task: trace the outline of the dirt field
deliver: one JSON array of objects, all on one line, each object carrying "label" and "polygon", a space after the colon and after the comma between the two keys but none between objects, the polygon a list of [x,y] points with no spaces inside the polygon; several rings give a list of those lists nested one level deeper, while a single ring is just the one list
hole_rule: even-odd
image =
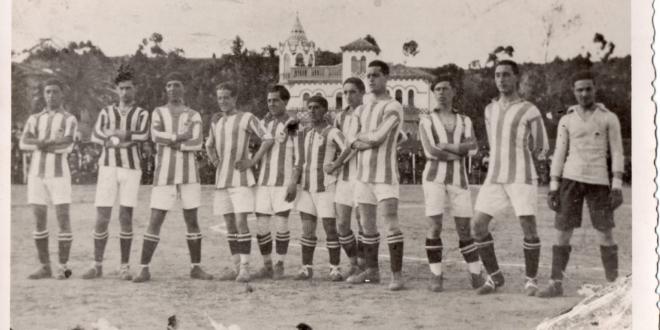
[{"label": "dirt field", "polygon": [[[581,300],[576,291],[584,283],[605,284],[596,236],[587,217],[583,223],[583,228],[575,231],[565,287],[565,297],[547,300],[521,295],[524,273],[521,229],[510,210],[495,219],[492,229],[497,251],[507,282],[496,294],[480,297],[470,289],[452,221],[445,221],[443,239],[445,247],[445,292],[433,294],[426,289],[430,276],[423,247],[426,225],[423,210],[423,196],[420,186],[402,186],[400,213],[405,239],[404,273],[407,281],[407,290],[394,293],[386,290],[389,279],[389,262],[383,257],[381,263],[382,284],[354,286],[343,283],[331,283],[323,280],[328,271],[326,250],[318,248],[315,257],[315,281],[300,283],[289,279],[300,263],[300,250],[296,239],[299,235],[299,214],[291,214],[292,245],[285,270],[289,278],[279,282],[267,281],[252,282],[254,292],[246,293],[245,285],[215,281],[193,281],[188,278],[188,254],[185,239],[185,228],[180,211],[170,212],[162,231],[161,240],[151,267],[153,281],[145,284],[121,282],[116,277],[119,261],[118,224],[114,210],[106,254],[104,278],[91,281],[80,280],[80,275],[91,264],[93,247],[91,235],[95,217],[94,200],[95,186],[74,186],[71,212],[74,238],[70,264],[74,277],[65,281],[52,280],[30,281],[25,278],[38,265],[33,239],[33,218],[26,201],[26,186],[12,186],[11,247],[11,325],[14,330],[33,329],[70,329],[78,325],[88,330],[99,317],[122,329],[166,329],[168,316],[175,314],[181,323],[181,329],[211,329],[207,316],[226,325],[237,324],[243,329],[294,329],[299,322],[304,322],[316,329],[414,329],[431,328],[462,329],[532,329],[545,318],[556,315]],[[229,252],[220,221],[211,212],[212,187],[204,187],[203,204],[199,212],[204,239],[203,262],[207,271],[216,274],[229,263]],[[630,189],[625,189],[625,203],[616,213],[615,237],[620,247],[620,274],[628,274],[631,268],[631,222]],[[540,280],[544,285],[549,277],[554,214],[545,205],[545,190],[541,189],[539,196],[539,229],[542,245]],[[139,206],[135,211],[134,240],[131,258],[133,270],[137,269],[143,234],[148,220],[150,187],[143,186]],[[51,260],[57,261],[56,224],[52,208],[49,212],[49,228],[51,235]],[[256,241],[252,247],[253,265],[261,263]],[[324,246],[322,228],[318,228],[319,246]],[[387,255],[387,245],[381,242],[381,255]],[[343,264],[347,261],[342,251]]]}]

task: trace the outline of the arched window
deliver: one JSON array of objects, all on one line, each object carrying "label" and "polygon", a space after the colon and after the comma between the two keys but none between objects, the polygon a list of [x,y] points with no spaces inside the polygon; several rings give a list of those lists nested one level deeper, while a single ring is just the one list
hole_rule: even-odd
[{"label": "arched window", "polygon": [[351,59],[351,73],[355,74],[358,73],[359,73],[359,69],[360,69],[358,60],[357,59],[355,56],[352,56]]},{"label": "arched window", "polygon": [[322,93],[321,92],[317,92],[315,95],[315,96],[319,96],[323,97]]},{"label": "arched window", "polygon": [[304,93],[303,96],[303,108],[306,108],[307,102],[307,101],[310,97],[310,94],[308,93]]},{"label": "arched window", "polygon": [[336,106],[334,107],[338,110],[341,110],[343,106],[343,99],[342,92],[338,92],[335,99]]},{"label": "arched window", "polygon": [[297,67],[301,67],[305,66],[304,61],[304,56],[302,54],[298,53],[296,56],[296,61],[295,66]]},{"label": "arched window", "polygon": [[401,104],[403,104],[402,99],[403,101],[402,90],[398,89],[397,89],[395,92],[395,99]]},{"label": "arched window", "polygon": [[367,64],[366,61],[366,57],[364,56],[362,56],[360,60],[360,73],[366,73]]},{"label": "arched window", "polygon": [[415,107],[415,99],[414,101],[415,96],[414,89],[413,91],[412,89],[408,91],[408,106],[411,107]]}]

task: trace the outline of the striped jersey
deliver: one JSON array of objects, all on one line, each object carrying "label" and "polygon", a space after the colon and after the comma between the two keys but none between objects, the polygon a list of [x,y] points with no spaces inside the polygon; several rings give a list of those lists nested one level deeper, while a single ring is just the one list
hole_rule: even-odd
[{"label": "striped jersey", "polygon": [[[30,115],[25,125],[20,144],[20,149],[26,151],[32,151],[30,164],[27,176],[44,178],[65,177],[70,177],[70,172],[68,164],[68,155],[71,151],[73,147],[73,140],[76,134],[77,128],[77,120],[72,114],[62,109],[55,111],[50,111],[44,110],[38,113]],[[72,143],[59,147],[52,152],[43,151],[38,149],[36,144],[31,143],[28,139],[48,140],[57,139],[63,137],[71,137]]]},{"label": "striped jersey", "polygon": [[273,146],[264,155],[261,161],[258,184],[266,186],[282,186],[291,183],[294,166],[300,158],[300,152],[297,133],[291,134],[287,132],[286,126],[292,119],[286,116],[284,120],[275,118],[271,118],[262,122],[263,127],[274,140]]},{"label": "striped jersey", "polygon": [[[116,105],[111,105],[101,110],[99,114],[92,133],[91,141],[103,146],[101,154],[98,161],[98,166],[107,166],[141,170],[140,144],[136,142],[143,142],[148,139],[149,125],[149,114],[147,110],[134,106],[125,113],[122,113]],[[115,147],[105,147],[105,142],[107,138],[106,130],[110,129],[130,131],[129,139],[131,145],[126,145]]]},{"label": "striped jersey", "polygon": [[548,139],[540,111],[531,102],[519,100],[506,105],[499,101],[493,101],[485,108],[485,121],[490,147],[490,160],[485,183],[522,183],[531,184],[537,176],[530,150],[539,150],[545,154],[549,148]]},{"label": "striped jersey", "polygon": [[335,160],[347,147],[346,139],[340,130],[332,126],[328,125],[319,132],[311,126],[299,133],[300,137],[299,141],[302,145],[299,149],[303,151],[302,164],[301,162],[302,172],[301,185],[304,190],[311,192],[324,192],[328,186],[337,181],[337,178],[331,174],[326,174],[323,169],[324,165],[329,164]]},{"label": "striped jersey", "polygon": [[[358,114],[362,106],[359,106],[354,110],[347,108],[338,114],[335,118],[333,126],[341,131],[348,140],[353,140],[360,130],[359,116]],[[347,160],[341,168],[339,178],[344,181],[354,180],[357,176],[357,156],[354,154]]]},{"label": "striped jersey", "polygon": [[[200,114],[196,111],[185,106],[178,107],[174,110],[168,104],[155,109],[152,113],[151,124],[151,137],[157,146],[157,152],[153,183],[157,186],[166,185],[196,183],[200,182],[198,166],[194,151],[201,150],[202,146],[202,123]],[[177,135],[185,133],[192,126],[192,138],[180,143],[179,148],[172,148],[169,144],[176,140]]]},{"label": "striped jersey", "polygon": [[251,168],[241,172],[235,168],[235,163],[240,160],[246,159],[250,156],[248,150],[250,139],[253,136],[263,140],[267,140],[272,138],[259,120],[252,113],[246,112],[239,112],[229,115],[215,114],[212,119],[209,136],[206,142],[206,146],[207,152],[216,155],[219,161],[216,170],[216,187],[221,189],[233,187],[250,186],[256,185],[253,172]]},{"label": "striped jersey", "polygon": [[452,131],[447,130],[441,119],[440,115],[437,111],[433,111],[428,115],[420,117],[419,128],[419,136],[427,159],[423,173],[423,180],[430,182],[434,182],[448,185],[452,185],[467,189],[468,185],[467,174],[465,166],[465,156],[458,160],[445,161],[439,160],[429,152],[429,147],[434,146],[440,143],[451,144],[455,144],[462,143],[473,137],[473,132],[472,123],[469,117],[456,113],[456,124]]},{"label": "striped jersey", "polygon": [[375,183],[398,184],[397,139],[399,132],[402,128],[403,118],[403,109],[400,103],[393,99],[389,98],[379,100],[373,99],[363,105],[359,115],[360,130],[359,131],[359,140],[369,143],[377,143],[383,141],[378,146],[370,149],[363,150],[358,152],[358,166],[357,180],[367,183]]}]

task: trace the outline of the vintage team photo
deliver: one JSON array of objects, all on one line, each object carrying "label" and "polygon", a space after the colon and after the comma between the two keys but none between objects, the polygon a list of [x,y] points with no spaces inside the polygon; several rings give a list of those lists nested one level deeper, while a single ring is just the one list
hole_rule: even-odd
[{"label": "vintage team photo", "polygon": [[509,329],[631,328],[632,316],[632,228],[631,11],[629,1],[500,0],[474,1],[216,1],[34,1],[13,2],[11,57],[11,263],[10,324],[13,329]]}]

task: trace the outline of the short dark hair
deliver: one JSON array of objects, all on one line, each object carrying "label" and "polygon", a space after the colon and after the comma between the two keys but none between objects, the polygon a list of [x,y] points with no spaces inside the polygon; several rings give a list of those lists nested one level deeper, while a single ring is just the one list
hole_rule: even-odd
[{"label": "short dark hair", "polygon": [[308,104],[313,102],[317,103],[327,110],[328,108],[328,101],[323,97],[319,95],[314,95],[308,99],[306,103]]},{"label": "short dark hair", "polygon": [[379,67],[384,75],[389,75],[390,72],[389,67],[386,63],[380,60],[372,60],[368,65],[368,67]]},{"label": "short dark hair", "polygon": [[288,102],[290,98],[290,94],[287,88],[281,85],[272,85],[268,87],[267,92],[270,93],[278,93],[281,100]]},{"label": "short dark hair", "polygon": [[595,83],[595,75],[590,71],[579,71],[572,76],[571,81],[573,85],[578,81],[583,80],[590,80]]},{"label": "short dark hair", "polygon": [[114,82],[117,86],[120,82],[127,81],[133,81],[134,77],[132,70],[128,65],[121,65],[119,69],[118,70],[117,74],[114,79]]},{"label": "short dark hair", "polygon": [[432,92],[433,90],[438,83],[443,82],[448,82],[452,88],[456,89],[456,82],[455,78],[451,75],[447,74],[443,74],[438,76],[432,81],[430,88]]},{"label": "short dark hair", "polygon": [[360,92],[364,93],[366,90],[365,84],[364,83],[360,78],[354,77],[348,77],[343,83],[343,85],[347,84],[351,84],[355,85]]},{"label": "short dark hair", "polygon": [[59,80],[55,78],[50,78],[46,80],[45,80],[42,86],[44,90],[46,86],[58,86],[61,91],[64,91],[64,84]]},{"label": "short dark hair", "polygon": [[223,82],[219,84],[215,87],[216,92],[220,90],[227,90],[231,92],[231,96],[234,97],[238,96],[237,95],[237,90],[236,85],[230,82]]},{"label": "short dark hair", "polygon": [[167,83],[171,81],[178,81],[185,85],[185,77],[182,73],[175,71],[173,71],[166,75],[165,79],[165,83]]},{"label": "short dark hair", "polygon": [[503,65],[506,65],[511,67],[513,72],[515,75],[519,75],[519,68],[517,63],[511,60],[506,59],[504,60],[498,61],[495,67]]}]

